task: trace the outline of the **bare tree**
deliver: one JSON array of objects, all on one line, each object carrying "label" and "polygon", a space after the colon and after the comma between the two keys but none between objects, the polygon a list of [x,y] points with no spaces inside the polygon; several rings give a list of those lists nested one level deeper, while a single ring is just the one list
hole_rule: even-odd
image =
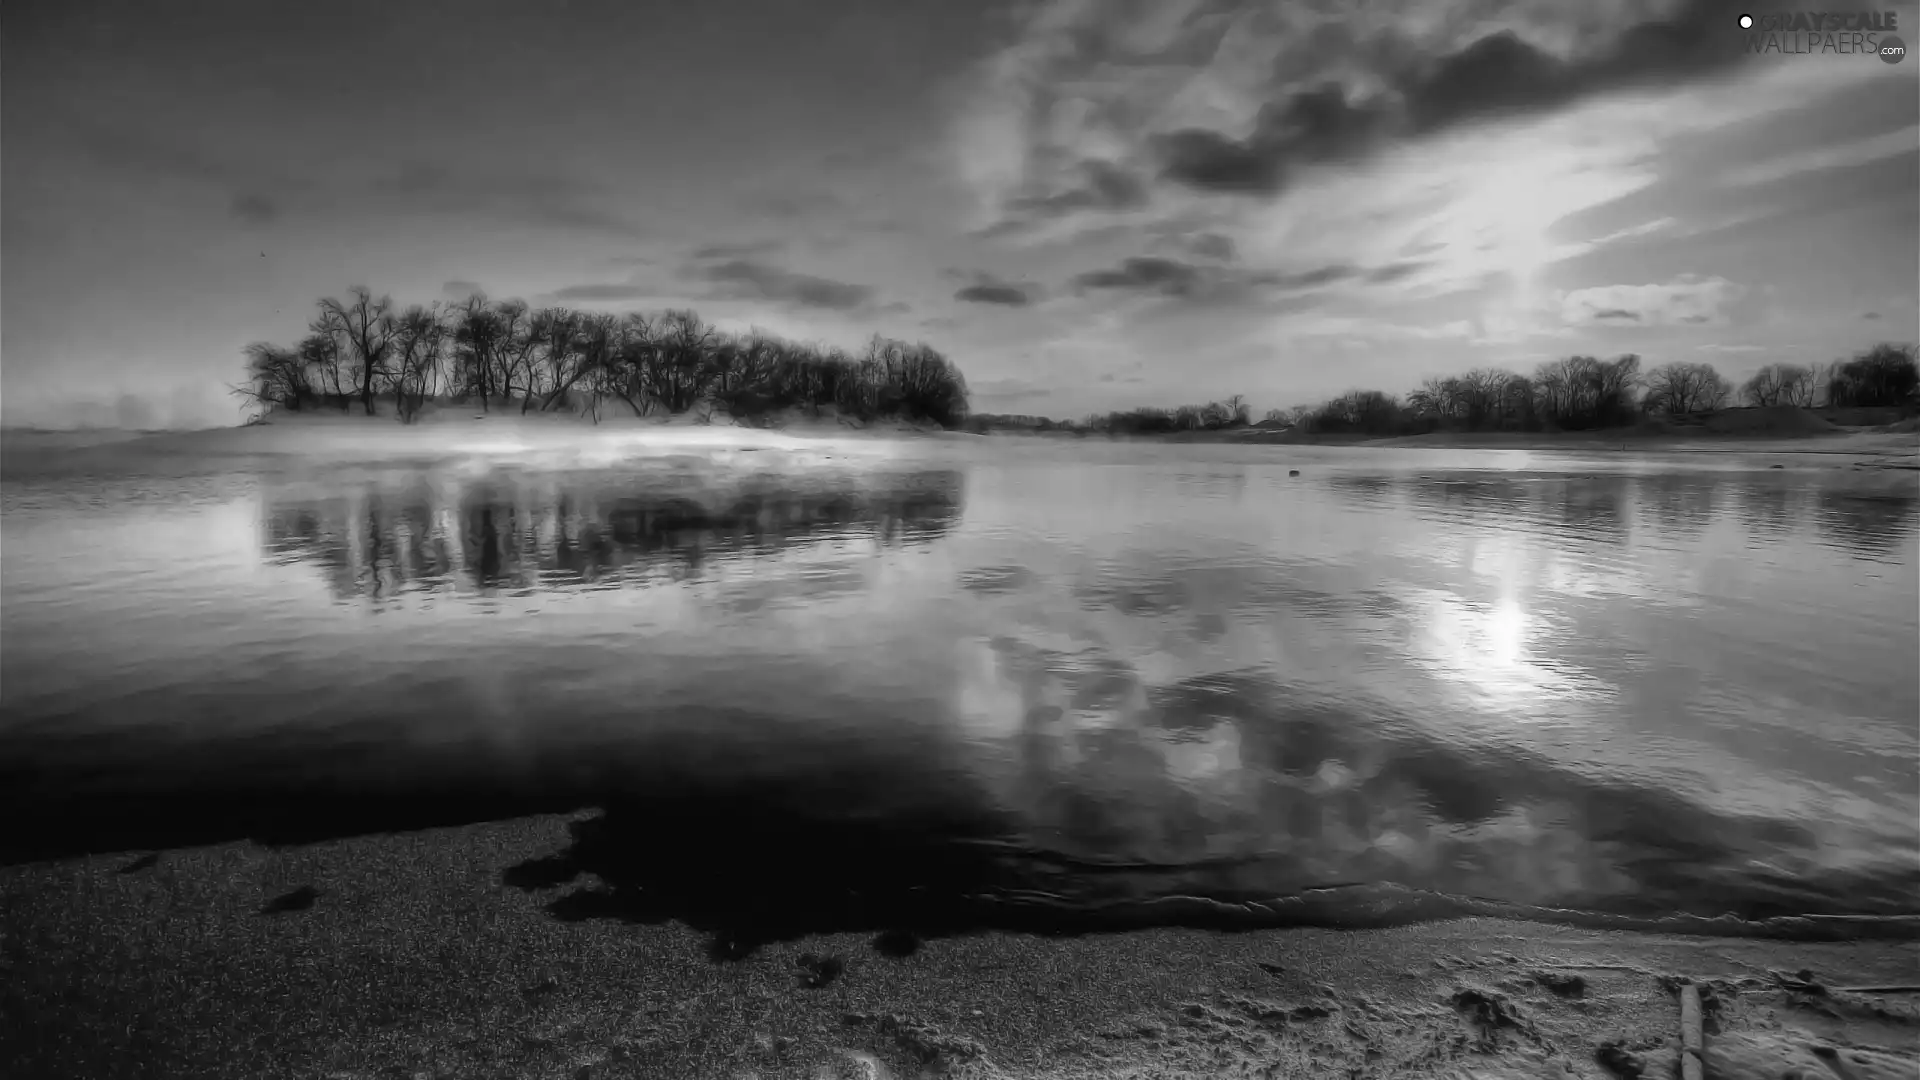
[{"label": "bare tree", "polygon": [[1911,405],[1920,391],[1920,365],[1916,361],[1916,346],[1883,343],[1833,368],[1828,376],[1828,402],[1834,407],[1861,407]]},{"label": "bare tree", "polygon": [[426,402],[437,391],[448,328],[438,307],[421,307],[416,305],[395,317],[391,347],[395,368],[393,379],[396,413],[402,423],[410,423],[416,418]]},{"label": "bare tree", "polygon": [[374,397],[377,385],[391,376],[387,368],[394,327],[390,313],[392,301],[384,296],[376,300],[366,287],[357,286],[349,290],[349,297],[345,302],[329,298],[320,301],[324,315],[344,341],[348,358],[356,375],[357,391],[367,415],[374,415]]},{"label": "bare tree", "polygon": [[1674,414],[1701,412],[1722,408],[1731,394],[1733,388],[1710,364],[1677,362],[1656,367],[1647,373],[1645,381],[1647,389],[1642,405],[1647,411]]}]

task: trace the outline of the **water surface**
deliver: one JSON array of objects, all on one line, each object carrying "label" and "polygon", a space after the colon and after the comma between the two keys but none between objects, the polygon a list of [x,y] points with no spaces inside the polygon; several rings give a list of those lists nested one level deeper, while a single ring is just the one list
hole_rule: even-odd
[{"label": "water surface", "polygon": [[[1038,910],[1068,929],[1079,912],[1183,922],[1249,902],[1356,884],[1633,916],[1910,913],[1920,880],[1916,491],[1857,485],[1836,468],[1773,469],[1730,455],[1639,456],[984,440],[967,443],[865,443],[807,453],[665,452],[589,468],[502,454],[380,464],[153,455],[106,447],[4,478],[0,787],[9,860],[247,838],[278,842],[597,807],[570,849],[506,875],[527,888],[598,874],[555,912],[681,918],[745,935],[993,920],[981,912]],[[1379,915],[1414,894],[1390,889],[1348,901]]]}]

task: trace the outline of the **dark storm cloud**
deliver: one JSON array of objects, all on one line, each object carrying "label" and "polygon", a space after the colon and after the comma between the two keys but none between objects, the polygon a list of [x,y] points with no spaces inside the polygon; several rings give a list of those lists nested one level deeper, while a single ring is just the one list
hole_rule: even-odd
[{"label": "dark storm cloud", "polygon": [[1207,129],[1187,129],[1160,136],[1153,143],[1165,178],[1190,188],[1227,194],[1268,195],[1283,189],[1299,166],[1352,161],[1364,156],[1390,139],[1428,135],[1496,117],[1546,112],[1608,91],[1709,78],[1742,60],[1735,20],[1741,10],[1730,0],[1690,0],[1673,18],[1636,24],[1597,51],[1569,60],[1552,55],[1510,29],[1487,35],[1452,54],[1428,60],[1402,59],[1380,72],[1387,90],[1359,99],[1338,82],[1328,82],[1272,100],[1261,108],[1250,136],[1238,139]]},{"label": "dark storm cloud", "polygon": [[698,269],[699,276],[719,287],[717,298],[773,301],[797,306],[839,311],[853,311],[871,307],[876,295],[872,287],[792,271],[755,260],[742,258],[729,260]]}]

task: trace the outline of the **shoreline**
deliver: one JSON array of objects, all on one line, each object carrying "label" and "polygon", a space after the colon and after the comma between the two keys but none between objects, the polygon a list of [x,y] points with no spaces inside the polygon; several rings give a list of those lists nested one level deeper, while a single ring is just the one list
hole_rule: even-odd
[{"label": "shoreline", "polygon": [[1858,1075],[1880,1077],[1920,1059],[1920,998],[1839,988],[1920,982],[1920,941],[1820,943],[1634,933],[1470,917],[1391,929],[1145,930],[1057,937],[994,932],[916,941],[866,931],[771,943],[740,960],[714,960],[711,942],[678,922],[562,921],[545,908],[563,890],[506,886],[501,869],[559,847],[569,819],[551,816],[270,849],[240,842],[136,857],[136,852],[0,867],[5,983],[0,1072],[21,1076],[136,1075],[135,1061],[170,1075],[382,1077],[962,1077],[1437,1076],[1465,1078],[1612,1077],[1631,1060],[1652,1076],[1667,1076],[1679,1057],[1678,983],[1694,979],[1708,990],[1708,1075],[1762,1075],[1725,1071],[1731,1054],[1762,1055],[1779,1072],[1827,1045],[1858,1056]]}]

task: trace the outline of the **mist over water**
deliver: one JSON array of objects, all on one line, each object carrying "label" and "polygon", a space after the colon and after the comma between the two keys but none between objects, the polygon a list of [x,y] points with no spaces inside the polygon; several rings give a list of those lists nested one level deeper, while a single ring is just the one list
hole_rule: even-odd
[{"label": "mist over water", "polygon": [[[1717,460],[991,441],[782,456],[704,452],[581,469],[500,456],[382,466],[101,456],[86,470],[6,477],[0,802],[12,817],[7,859],[233,840],[289,841],[598,807],[551,860],[501,871],[528,888],[591,874],[554,912],[680,919],[742,938],[820,929],[1095,920],[1206,921],[1204,899],[1237,904],[1356,884],[1634,916],[1912,913],[1920,876],[1916,492],[1838,484],[1834,472]],[[1413,901],[1388,889],[1368,911]]]}]

